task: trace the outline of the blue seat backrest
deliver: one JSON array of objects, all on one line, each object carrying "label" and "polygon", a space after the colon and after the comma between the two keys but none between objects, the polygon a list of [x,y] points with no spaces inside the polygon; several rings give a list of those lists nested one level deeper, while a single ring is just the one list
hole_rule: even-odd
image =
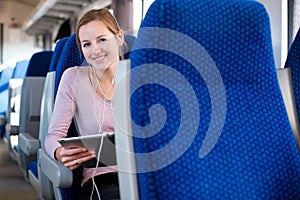
[{"label": "blue seat backrest", "polygon": [[8,67],[2,71],[0,81],[0,115],[2,115],[7,111],[8,105],[8,91],[9,81],[13,74],[14,68]]},{"label": "blue seat backrest", "polygon": [[35,76],[46,77],[47,73],[48,73],[51,61],[52,55],[53,55],[53,51],[49,50],[50,51],[44,51],[38,52],[32,55],[29,62],[28,67],[26,74],[26,76]]},{"label": "blue seat backrest", "polygon": [[[4,90],[2,89],[7,89],[8,87],[7,83],[8,85],[9,80],[12,76],[14,71],[14,68],[8,67],[6,68],[1,72],[0,85],[0,91]],[[7,86],[6,88],[5,85],[7,85]]]},{"label": "blue seat backrest", "polygon": [[22,60],[17,62],[15,67],[14,70],[12,77],[13,78],[24,78],[26,74],[28,67],[29,60],[25,59],[26,60]]},{"label": "blue seat backrest", "polygon": [[56,76],[54,92],[55,96],[56,96],[57,91],[60,80],[63,73],[67,68],[77,66],[81,66],[84,60],[84,57],[80,51],[80,50],[76,43],[76,35],[75,33],[71,35],[66,42],[63,49],[61,53],[61,55],[57,64],[56,72]]},{"label": "blue seat backrest", "polygon": [[134,141],[135,157],[140,199],[300,199],[300,157],[285,109],[276,75],[272,47],[269,18],[263,5],[253,0],[156,0],[150,7],[142,24],[130,56],[131,62],[131,112]]},{"label": "blue seat backrest", "polygon": [[287,59],[285,65],[285,67],[289,67],[291,68],[292,80],[293,87],[295,99],[296,107],[297,107],[298,117],[300,114],[300,29],[299,29],[290,49],[288,53]]},{"label": "blue seat backrest", "polygon": [[126,44],[126,45],[123,46],[124,59],[129,59],[130,53],[131,50],[134,44],[134,42],[136,38],[135,36],[128,34],[124,34],[124,40]]},{"label": "blue seat backrest", "polygon": [[49,72],[55,71],[57,66],[57,64],[61,55],[63,48],[69,37],[65,37],[61,39],[56,43],[56,44],[53,54],[52,59],[50,65]]}]

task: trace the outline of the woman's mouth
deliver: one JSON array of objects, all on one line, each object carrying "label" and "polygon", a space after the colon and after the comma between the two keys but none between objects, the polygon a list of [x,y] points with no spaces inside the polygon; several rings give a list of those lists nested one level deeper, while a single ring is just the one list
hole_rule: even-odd
[{"label": "woman's mouth", "polygon": [[98,56],[93,58],[93,60],[98,61],[102,61],[105,57],[105,55],[101,55],[103,56]]}]

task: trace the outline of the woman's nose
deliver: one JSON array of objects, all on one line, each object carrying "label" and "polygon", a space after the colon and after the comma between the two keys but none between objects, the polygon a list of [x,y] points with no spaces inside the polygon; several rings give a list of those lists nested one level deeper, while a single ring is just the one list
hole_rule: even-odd
[{"label": "woman's nose", "polygon": [[93,45],[93,50],[96,54],[97,53],[101,51],[101,49],[100,45],[96,43],[96,44]]}]

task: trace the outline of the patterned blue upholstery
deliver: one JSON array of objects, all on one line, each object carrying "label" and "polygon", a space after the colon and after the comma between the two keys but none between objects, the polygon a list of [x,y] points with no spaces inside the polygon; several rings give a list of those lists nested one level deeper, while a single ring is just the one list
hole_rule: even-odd
[{"label": "patterned blue upholstery", "polygon": [[124,34],[124,38],[126,45],[123,46],[124,59],[129,59],[130,52],[134,44],[134,42],[136,38],[135,36],[128,34]]},{"label": "patterned blue upholstery", "polygon": [[253,0],[156,0],[149,9],[140,29],[131,56],[131,115],[133,122],[134,146],[140,199],[292,199],[300,199],[300,156],[288,120],[277,79],[272,49],[269,18],[263,5]]},{"label": "patterned blue upholstery", "polygon": [[57,66],[57,64],[59,60],[60,56],[65,44],[67,41],[69,37],[65,37],[65,38],[60,39],[56,44],[52,58],[50,65],[49,72],[55,71]]},{"label": "patterned blue upholstery", "polygon": [[34,162],[29,162],[28,167],[29,170],[33,173],[36,178],[38,178],[38,161],[32,161]]},{"label": "patterned blue upholstery", "polygon": [[75,33],[69,37],[65,44],[58,62],[57,64],[56,71],[56,76],[55,89],[54,93],[56,97],[56,95],[57,91],[60,80],[63,73],[67,68],[75,66],[80,66],[84,60],[84,57],[80,51],[76,43],[76,35]]},{"label": "patterned blue upholstery", "polygon": [[296,36],[288,53],[287,59],[285,65],[285,67],[289,67],[291,68],[292,80],[293,87],[297,111],[300,118],[300,29],[299,29]]}]

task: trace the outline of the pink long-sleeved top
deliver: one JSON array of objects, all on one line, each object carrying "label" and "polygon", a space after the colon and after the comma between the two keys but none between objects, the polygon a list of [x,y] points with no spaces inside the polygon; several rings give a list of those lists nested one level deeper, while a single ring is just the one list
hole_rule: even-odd
[{"label": "pink long-sleeved top", "polygon": [[[68,129],[73,117],[75,117],[78,130],[81,135],[87,135],[99,133],[100,131],[107,132],[114,132],[114,122],[112,104],[105,101],[97,95],[89,79],[88,72],[88,67],[70,67],[63,74],[60,82],[56,98],[52,117],[48,131],[45,140],[45,148],[48,154],[54,159],[55,150],[61,145],[56,141],[60,138],[66,137]],[[110,166],[108,167],[100,167],[96,169],[92,168],[85,168],[83,172],[83,177],[82,185],[93,176],[94,170],[96,170],[94,176],[110,172],[117,172],[117,166]]]}]

